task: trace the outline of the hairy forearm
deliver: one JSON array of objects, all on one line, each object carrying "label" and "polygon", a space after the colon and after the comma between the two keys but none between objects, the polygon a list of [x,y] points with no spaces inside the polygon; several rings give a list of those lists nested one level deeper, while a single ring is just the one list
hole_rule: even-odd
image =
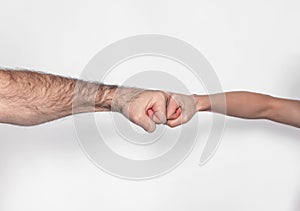
[{"label": "hairy forearm", "polygon": [[117,86],[104,85],[96,82],[88,82],[71,78],[42,73],[23,70],[6,70],[0,69],[0,122],[21,125],[35,125],[39,124],[74,114],[86,112],[105,111],[111,110],[111,104]]},{"label": "hairy forearm", "polygon": [[211,102],[214,102],[213,111],[236,117],[248,119],[267,119],[278,122],[291,125],[296,127],[300,127],[300,101],[277,98],[267,95],[257,93],[247,92],[227,92],[224,93],[226,101],[226,109],[224,109],[223,94],[205,95],[196,95],[197,109],[199,111],[211,111],[212,107]]}]

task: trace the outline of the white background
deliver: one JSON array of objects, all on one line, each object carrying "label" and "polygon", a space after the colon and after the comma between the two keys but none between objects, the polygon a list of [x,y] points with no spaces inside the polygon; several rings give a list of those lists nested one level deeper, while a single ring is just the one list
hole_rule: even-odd
[{"label": "white background", "polygon": [[[108,210],[201,210],[212,211],[223,210],[296,211],[300,209],[300,130],[295,128],[265,121],[251,121],[229,118],[221,145],[212,160],[203,167],[197,166],[201,152],[201,144],[197,144],[190,156],[182,165],[169,174],[153,180],[136,182],[118,179],[106,174],[94,166],[81,151],[77,142],[72,117],[63,119],[34,127],[20,127],[0,124],[0,211],[73,210]],[[300,72],[300,1],[277,0],[263,1],[258,0],[246,1],[188,1],[162,0],[140,1],[88,1],[55,0],[49,1],[27,0],[0,0],[0,65],[4,67],[21,67],[69,76],[78,77],[86,64],[99,50],[113,42],[126,37],[140,34],[153,33],[168,35],[187,41],[203,53],[215,69],[225,90],[242,90],[255,91],[290,98],[300,98],[299,84]],[[201,119],[210,114],[198,114]]]}]

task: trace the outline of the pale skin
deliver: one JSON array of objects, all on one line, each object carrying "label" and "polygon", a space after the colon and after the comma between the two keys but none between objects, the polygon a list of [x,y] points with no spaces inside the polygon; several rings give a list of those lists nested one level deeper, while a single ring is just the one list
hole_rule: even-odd
[{"label": "pale skin", "polygon": [[[191,119],[196,112],[207,111],[216,112],[235,117],[249,119],[266,119],[300,128],[300,100],[295,100],[283,99],[257,93],[245,92],[227,92],[222,94],[206,95],[186,95],[166,92],[159,90],[145,90],[134,88],[129,88],[106,85],[96,82],[89,82],[76,79],[32,71],[22,70],[18,70],[0,69],[0,122],[3,123],[25,126],[33,126],[64,117],[80,113],[93,112],[105,112],[110,111],[119,112],[134,123],[140,126],[149,132],[153,132],[157,124],[165,124],[171,127],[175,127],[185,123]],[[227,106],[225,109],[221,96],[225,96]],[[213,110],[211,102],[213,102]]]}]

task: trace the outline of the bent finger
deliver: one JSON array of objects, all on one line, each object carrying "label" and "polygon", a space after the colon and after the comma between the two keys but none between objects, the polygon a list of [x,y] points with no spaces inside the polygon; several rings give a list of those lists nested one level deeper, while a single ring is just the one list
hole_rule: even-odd
[{"label": "bent finger", "polygon": [[150,119],[145,113],[145,115],[138,117],[133,118],[132,122],[133,121],[136,124],[140,126],[146,131],[151,133],[151,132],[155,131],[156,127],[156,126],[155,122]]},{"label": "bent finger", "polygon": [[153,113],[152,120],[157,124],[162,124],[166,123],[167,120],[166,117],[165,113],[164,113],[160,111],[157,111]]},{"label": "bent finger", "polygon": [[174,113],[170,116],[169,115],[168,120],[172,120],[176,119],[180,116],[182,112],[180,107],[178,107]]},{"label": "bent finger", "polygon": [[182,117],[182,115],[181,115],[177,118],[172,120],[168,120],[167,123],[168,126],[174,128],[172,127],[176,127],[182,124],[183,124]]}]

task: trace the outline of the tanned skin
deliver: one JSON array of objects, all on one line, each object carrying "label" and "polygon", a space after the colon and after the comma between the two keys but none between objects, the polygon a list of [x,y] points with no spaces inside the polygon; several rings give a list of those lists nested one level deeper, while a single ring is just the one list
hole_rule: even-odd
[{"label": "tanned skin", "polygon": [[[207,95],[192,95],[172,94],[168,105],[167,114],[167,124],[173,128],[190,120],[196,112],[206,111],[215,112],[234,117],[249,119],[265,119],[289,125],[300,128],[300,100],[295,100],[278,98],[263,94],[250,92],[239,91],[235,92],[227,92],[219,94]],[[226,101],[226,107],[223,101],[224,97]]]},{"label": "tanned skin", "polygon": [[[156,90],[146,90],[134,88],[119,87],[112,85],[105,85],[98,82],[91,82],[49,74],[25,70],[18,70],[0,69],[0,122],[24,126],[31,126],[36,125],[71,115],[88,112],[95,112],[112,111],[119,112],[134,123],[142,127],[149,132],[153,132],[157,124],[164,124],[173,127],[183,124],[190,120],[197,111],[205,111],[218,112],[225,115],[248,119],[266,119],[300,128],[300,100],[295,100],[283,99],[257,93],[247,92],[228,92],[219,94],[207,95],[186,95]],[[226,108],[223,102],[224,96],[226,101]]]}]

